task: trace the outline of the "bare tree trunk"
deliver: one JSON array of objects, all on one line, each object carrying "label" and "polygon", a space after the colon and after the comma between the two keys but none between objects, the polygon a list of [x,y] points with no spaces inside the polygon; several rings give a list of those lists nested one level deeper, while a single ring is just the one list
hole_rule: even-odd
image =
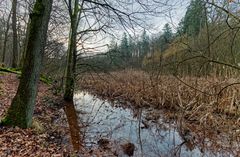
[{"label": "bare tree trunk", "polygon": [[[71,21],[71,28],[69,36],[68,50],[67,63],[67,67],[65,75],[65,86],[64,95],[64,99],[68,101],[72,101],[73,99],[74,88],[76,71],[76,60],[77,52],[76,48],[77,32],[78,25],[79,11],[78,4],[79,6],[79,0],[75,0],[74,10],[72,15],[70,15]],[[73,8],[68,8],[71,9]]]},{"label": "bare tree trunk", "polygon": [[[30,27],[30,23],[31,19],[29,17],[28,20],[29,21],[25,21],[26,27],[25,27],[23,32],[25,36],[23,40],[22,38],[23,42],[23,43],[20,50],[19,51],[19,67],[22,68],[24,63],[23,64],[24,60],[24,59],[26,55],[27,46],[29,34]],[[31,12],[31,8],[30,5],[34,3],[32,1],[34,0],[30,0],[28,5],[28,9],[27,10],[27,6],[25,11],[24,13],[24,17],[25,19],[27,15],[28,17],[28,13]]]},{"label": "bare tree trunk", "polygon": [[18,59],[18,42],[17,27],[17,20],[16,16],[17,8],[17,0],[13,0],[12,3],[12,22],[13,38],[13,51],[12,49],[13,53],[12,51],[13,58],[12,63],[12,67],[15,68],[17,67]]},{"label": "bare tree trunk", "polygon": [[26,33],[26,37],[25,37],[23,46],[20,58],[20,61],[19,66],[22,67],[23,67],[24,63],[24,61],[26,54],[28,41],[30,28],[30,23],[31,19],[29,19],[27,25]]},{"label": "bare tree trunk", "polygon": [[64,95],[64,99],[70,101],[73,99],[74,86],[75,74],[76,62],[74,58],[76,51],[76,30],[73,30],[76,28],[72,28],[74,29],[71,29],[69,43],[68,49],[67,66],[65,77],[66,78]]},{"label": "bare tree trunk", "polygon": [[27,46],[26,57],[24,61],[24,65],[21,78],[20,83],[18,87],[17,93],[14,98],[10,107],[8,110],[6,118],[1,122],[5,125],[18,126],[22,128],[29,128],[32,124],[32,118],[35,105],[35,102],[37,94],[37,86],[39,79],[42,63],[44,55],[44,48],[46,43],[48,26],[51,10],[53,0],[37,0],[34,6],[33,12],[30,16],[31,20],[29,37]]},{"label": "bare tree trunk", "polygon": [[6,62],[5,61],[6,54],[6,50],[8,38],[8,34],[10,26],[11,10],[10,12],[7,20],[7,24],[4,36],[3,48],[2,63]]}]

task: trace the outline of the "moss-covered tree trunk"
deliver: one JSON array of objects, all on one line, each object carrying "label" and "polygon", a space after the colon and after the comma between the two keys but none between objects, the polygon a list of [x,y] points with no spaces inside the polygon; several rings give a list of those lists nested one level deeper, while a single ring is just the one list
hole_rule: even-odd
[{"label": "moss-covered tree trunk", "polygon": [[51,10],[52,0],[36,0],[33,11],[30,15],[31,20],[30,27],[29,37],[27,47],[26,56],[24,60],[24,64],[23,68],[22,75],[18,88],[17,93],[15,96],[4,120],[2,121],[4,125],[18,126],[22,128],[27,128],[31,126],[32,122],[32,118],[35,105],[35,102],[37,94],[37,84],[39,80],[42,62],[44,54],[44,49],[46,42],[48,26]]},{"label": "moss-covered tree trunk", "polygon": [[[67,101],[72,101],[73,99],[74,87],[75,83],[76,67],[77,50],[76,46],[77,42],[77,36],[78,20],[80,11],[78,5],[79,7],[79,0],[75,0],[75,3],[72,16],[71,14],[70,16],[71,24],[71,28],[69,36],[68,48],[67,57],[67,66],[65,74],[65,82],[64,99]],[[68,8],[71,9],[73,8]]]}]

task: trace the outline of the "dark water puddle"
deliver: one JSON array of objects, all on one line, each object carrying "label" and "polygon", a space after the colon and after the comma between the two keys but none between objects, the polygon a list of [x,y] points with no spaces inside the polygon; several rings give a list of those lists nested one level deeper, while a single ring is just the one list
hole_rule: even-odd
[{"label": "dark water puddle", "polygon": [[125,109],[121,107],[115,107],[107,101],[104,101],[87,93],[80,92],[75,95],[74,101],[75,105],[79,119],[79,124],[85,126],[80,128],[81,132],[84,136],[84,140],[85,146],[89,148],[98,146],[100,139],[108,139],[112,141],[117,145],[124,143],[133,143],[135,146],[134,157],[142,157],[140,156],[148,157],[163,157],[168,156],[195,157],[199,157],[203,156],[210,157],[227,157],[236,156],[236,152],[232,151],[226,152],[227,151],[222,152],[220,151],[216,152],[201,148],[196,144],[194,144],[188,141],[188,137],[186,132],[186,136],[179,132],[174,123],[166,123],[163,119],[159,118],[156,123],[148,123],[145,120],[145,110],[137,112],[129,109]]}]

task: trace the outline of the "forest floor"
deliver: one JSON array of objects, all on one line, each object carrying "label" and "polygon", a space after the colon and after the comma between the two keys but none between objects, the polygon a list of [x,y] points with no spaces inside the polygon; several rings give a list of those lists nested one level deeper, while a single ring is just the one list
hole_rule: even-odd
[{"label": "forest floor", "polygon": [[[26,156],[31,157],[39,157],[37,156],[47,157],[77,156],[85,157],[90,156],[97,154],[101,156],[106,153],[99,150],[87,150],[81,146],[78,151],[74,151],[71,141],[70,132],[66,115],[64,111],[64,103],[61,97],[54,95],[52,87],[41,82],[40,81],[39,88],[34,115],[33,124],[32,128],[27,129],[23,129],[16,127],[6,127],[0,126],[0,156],[3,157],[13,156],[16,157],[22,157]],[[11,101],[14,96],[16,92],[19,81],[16,74],[12,74],[0,73],[0,119],[2,119],[10,105]]]},{"label": "forest floor", "polygon": [[[73,150],[69,144],[68,125],[62,125],[67,123],[64,113],[63,106],[60,98],[52,94],[51,90],[49,90],[49,86],[41,82],[39,86],[39,90],[37,99],[36,104],[36,108],[34,114],[33,127],[29,129],[21,129],[17,127],[0,127],[0,156],[4,157],[5,156],[56,156],[54,157],[70,154],[68,150]],[[0,118],[2,119],[6,113],[16,92],[18,86],[19,80],[15,74],[10,74],[0,73]]]}]

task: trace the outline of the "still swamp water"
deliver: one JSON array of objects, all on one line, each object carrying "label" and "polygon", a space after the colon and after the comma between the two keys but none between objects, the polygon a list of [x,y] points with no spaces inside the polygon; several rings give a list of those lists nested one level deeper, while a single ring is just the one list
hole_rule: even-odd
[{"label": "still swamp water", "polygon": [[[231,142],[227,141],[218,145],[214,145],[217,139],[211,139],[211,135],[203,133],[199,135],[204,135],[207,137],[201,137],[200,141],[198,135],[190,130],[183,130],[177,121],[167,121],[163,116],[160,116],[156,119],[149,119],[149,114],[151,114],[153,109],[137,109],[131,108],[129,104],[126,106],[117,102],[108,102],[107,100],[103,100],[86,92],[79,91],[74,95],[74,107],[76,108],[69,108],[64,111],[69,113],[67,114],[69,121],[74,121],[73,123],[69,122],[72,138],[77,140],[77,142],[73,140],[73,146],[77,149],[78,141],[82,140],[83,145],[90,150],[95,147],[107,149],[117,156],[128,156],[124,150],[124,145],[130,144],[134,144],[134,157],[169,157],[173,156],[186,157],[202,157],[200,156],[209,157],[233,157],[238,155],[239,144],[235,142]],[[70,117],[68,115],[74,115],[70,111],[75,109],[77,116]],[[80,131],[81,137],[76,138],[77,131]],[[73,118],[74,120],[69,120]]]}]

